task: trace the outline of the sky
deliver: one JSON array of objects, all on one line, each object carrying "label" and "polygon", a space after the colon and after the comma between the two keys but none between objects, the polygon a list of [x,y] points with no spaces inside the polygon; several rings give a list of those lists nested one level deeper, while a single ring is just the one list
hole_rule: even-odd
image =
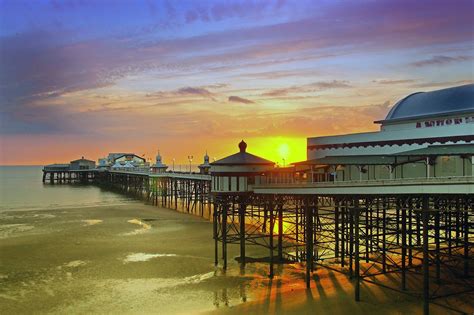
[{"label": "sky", "polygon": [[186,163],[190,154],[198,164],[207,150],[212,160],[237,152],[237,145],[243,138],[248,144],[248,151],[282,164],[306,159],[306,137],[374,131],[380,127],[372,122],[383,118],[398,100],[410,93],[472,83],[474,79],[474,1],[404,0],[317,1],[293,0],[258,1],[254,0],[212,1],[130,0],[60,0],[42,1],[0,0],[0,165],[43,164],[68,161],[83,156],[94,160],[111,152],[133,152],[153,160],[159,149],[165,163]]}]

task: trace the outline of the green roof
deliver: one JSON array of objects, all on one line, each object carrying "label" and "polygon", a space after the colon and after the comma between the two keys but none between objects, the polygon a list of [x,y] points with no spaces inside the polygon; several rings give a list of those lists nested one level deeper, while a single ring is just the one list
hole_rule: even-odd
[{"label": "green roof", "polygon": [[388,155],[355,155],[351,156],[327,156],[322,158],[316,159],[295,163],[293,165],[388,165],[396,163],[396,157]]},{"label": "green roof", "polygon": [[474,144],[458,144],[454,145],[431,145],[425,148],[418,149],[392,154],[395,156],[423,156],[446,155],[474,155]]},{"label": "green roof", "polygon": [[474,155],[474,144],[459,144],[455,145],[434,145],[423,148],[393,154],[381,155],[355,155],[331,156],[294,163],[295,166],[314,165],[389,165],[393,164],[414,162],[410,157],[438,156],[449,155]]}]

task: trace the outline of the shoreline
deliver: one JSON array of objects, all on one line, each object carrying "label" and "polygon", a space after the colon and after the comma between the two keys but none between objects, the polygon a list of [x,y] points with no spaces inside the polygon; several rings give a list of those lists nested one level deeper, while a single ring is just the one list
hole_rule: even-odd
[{"label": "shoreline", "polygon": [[[109,204],[89,205],[80,206],[76,205],[67,206],[69,205],[62,206],[64,205],[59,206],[56,208],[24,208],[18,209],[20,208],[14,208],[10,209],[0,208],[0,215],[4,213],[13,212],[17,212],[32,211],[30,212],[39,211],[50,211],[73,210],[77,210],[87,208],[91,208],[112,207],[116,207],[125,206],[129,205],[129,204],[123,203],[113,203]],[[131,205],[135,204],[134,203],[132,198],[130,201],[130,204]],[[143,204],[141,201],[137,200],[136,201],[137,204]]]}]

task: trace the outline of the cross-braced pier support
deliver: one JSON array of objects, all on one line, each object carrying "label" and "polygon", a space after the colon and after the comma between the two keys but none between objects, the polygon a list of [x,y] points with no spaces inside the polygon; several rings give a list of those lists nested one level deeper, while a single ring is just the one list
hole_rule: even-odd
[{"label": "cross-braced pier support", "polygon": [[[217,208],[214,218],[214,236],[217,251],[217,241],[222,242],[224,267],[227,267],[227,244],[238,243],[240,247],[240,262],[245,265],[245,245],[258,245],[267,247],[269,252],[269,276],[274,277],[274,263],[283,263],[287,261],[306,262],[305,279],[307,287],[311,286],[311,275],[316,265],[324,266],[347,274],[355,284],[355,301],[363,299],[360,288],[361,280],[422,297],[424,313],[428,314],[430,301],[473,290],[474,280],[471,276],[473,265],[473,254],[474,197],[469,195],[350,195],[318,196],[292,195],[263,195],[251,194],[244,196],[220,194],[215,197]],[[394,275],[393,279],[399,279],[399,283],[387,282],[388,275]],[[220,260],[216,253],[216,263]]]}]

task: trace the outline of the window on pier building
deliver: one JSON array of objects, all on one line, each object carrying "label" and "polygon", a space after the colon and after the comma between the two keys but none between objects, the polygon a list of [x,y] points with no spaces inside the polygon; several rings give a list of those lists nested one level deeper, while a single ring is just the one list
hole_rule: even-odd
[{"label": "window on pier building", "polygon": [[451,176],[462,175],[462,159],[457,157],[451,156],[440,156],[438,159],[439,162],[438,173],[437,175],[441,177],[446,176]]}]

